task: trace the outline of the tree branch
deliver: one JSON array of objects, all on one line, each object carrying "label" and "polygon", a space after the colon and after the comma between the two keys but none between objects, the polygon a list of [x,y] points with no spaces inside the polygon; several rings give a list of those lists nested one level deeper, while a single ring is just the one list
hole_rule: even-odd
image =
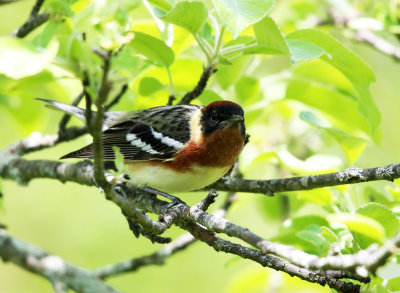
[{"label": "tree branch", "polygon": [[19,38],[22,38],[29,34],[32,31],[44,23],[49,19],[50,15],[47,13],[38,14],[38,13],[40,9],[43,4],[44,0],[37,0],[31,11],[31,13],[29,19],[18,29],[14,32],[11,34]]},{"label": "tree branch", "polygon": [[114,98],[110,103],[105,106],[105,111],[107,111],[119,102],[119,101],[128,89],[128,85],[126,84],[124,84],[121,89],[120,91]]},{"label": "tree branch", "polygon": [[38,132],[34,132],[27,138],[16,143],[9,147],[5,150],[0,152],[1,154],[6,155],[19,156],[36,151],[47,148],[52,147],[60,143],[72,140],[88,132],[87,131],[86,127],[70,127],[62,132],[54,135],[44,135]]},{"label": "tree branch", "polygon": [[[343,25],[351,29],[355,32],[355,39],[358,41],[363,42],[373,47],[377,50],[387,55],[392,57],[399,62],[400,58],[400,48],[382,38],[369,28],[374,26],[376,27],[379,21],[375,19],[368,19],[371,21],[367,22],[365,17],[362,21],[365,27],[360,27],[358,19],[362,19],[361,18],[358,11],[350,4],[348,0],[329,0],[334,10],[332,14],[333,22],[336,24]],[[383,29],[381,27],[377,27],[378,31]],[[379,25],[383,27],[382,23]]]},{"label": "tree branch", "polygon": [[[71,115],[67,113],[62,117],[62,118],[59,123],[59,131],[57,132],[61,133],[64,131],[65,131],[67,123],[68,123],[71,117]],[[84,91],[82,91],[75,99],[72,104],[73,106],[77,106],[84,97],[85,95]]]},{"label": "tree branch", "polygon": [[[257,259],[259,263],[268,262],[266,258],[259,259],[260,255],[268,257],[264,254],[271,253],[289,260],[292,264],[285,263],[280,265],[283,260],[279,258],[268,258],[271,267],[284,271],[290,274],[297,270],[304,279],[306,274],[313,274],[315,282],[319,282],[323,279],[331,286],[337,286],[341,287],[321,273],[307,269],[298,270],[299,267],[313,268],[319,270],[331,269],[357,271],[357,267],[364,267],[369,270],[373,271],[387,260],[394,252],[400,243],[400,236],[396,236],[391,244],[386,244],[380,248],[374,246],[353,255],[339,255],[322,258],[299,251],[293,247],[277,243],[273,243],[261,238],[247,229],[231,223],[225,219],[205,213],[196,206],[190,208],[182,203],[170,208],[168,203],[140,191],[130,184],[125,184],[124,189],[126,197],[114,201],[121,207],[124,212],[132,207],[151,213],[162,214],[169,208],[169,214],[175,214],[175,224],[193,233],[198,230],[192,226],[198,223],[209,229],[201,232],[202,237],[194,235],[199,239],[210,244],[215,242],[219,245],[213,247],[226,252],[233,253],[253,259]],[[48,161],[29,161],[14,157],[7,160],[0,156],[0,176],[16,180],[21,183],[25,183],[34,178],[53,178],[63,182],[71,181],[87,185],[94,185],[93,178],[93,167],[91,163],[86,161],[76,164],[70,164]],[[353,169],[331,174],[308,176],[296,178],[280,179],[289,183],[292,179],[298,184],[302,181],[301,188],[310,188],[321,187],[314,180],[326,176],[334,181],[325,180],[326,187],[329,181],[331,185],[349,183],[359,180],[365,181],[382,179],[386,180],[395,178],[395,173],[398,177],[399,165],[391,165],[383,168],[364,169]],[[253,246],[257,247],[262,251],[244,250],[242,246],[229,242],[220,242],[211,230],[241,239]],[[242,190],[236,185],[239,179],[225,179],[225,190],[234,182],[232,190]],[[244,191],[248,191],[250,184],[244,186]],[[291,184],[283,185],[292,189]],[[257,192],[265,192],[264,188]]]},{"label": "tree branch", "polygon": [[266,255],[257,250],[245,247],[241,245],[229,242],[218,237],[214,234],[198,225],[191,222],[189,222],[181,226],[181,227],[189,231],[196,238],[214,248],[214,250],[237,255],[245,259],[250,259],[262,265],[262,266],[272,268],[276,270],[285,272],[292,276],[296,276],[306,281],[319,284],[323,286],[327,284],[332,288],[333,288],[340,292],[348,292],[350,293],[359,292],[361,286],[345,282],[329,276],[327,275],[322,275],[315,271],[310,270],[306,268],[302,268],[271,255]]},{"label": "tree branch", "polygon": [[[93,138],[94,167],[94,175],[96,182],[104,191],[107,197],[111,194],[111,184],[108,183],[104,175],[103,156],[102,134],[102,130],[105,110],[103,106],[107,100],[111,87],[108,77],[111,61],[112,52],[110,51],[105,53],[96,51],[100,57],[102,57],[104,62],[103,69],[103,73],[97,99],[95,101],[97,111],[91,122],[90,120],[90,125],[89,129]],[[87,108],[87,112],[91,111]],[[89,124],[89,121],[86,122]]]},{"label": "tree branch", "polygon": [[37,247],[9,235],[2,229],[0,229],[0,257],[5,262],[11,262],[31,272],[41,276],[47,279],[52,283],[54,287],[59,289],[57,292],[67,291],[63,289],[69,288],[78,292],[111,292],[118,292],[117,290],[109,286],[100,280],[94,273],[66,262],[58,256],[49,254]]},{"label": "tree branch", "polygon": [[[198,83],[195,88],[191,91],[185,94],[182,98],[177,104],[179,105],[186,104],[190,104],[192,100],[193,100],[201,95],[206,86],[208,81],[212,74],[216,72],[215,65],[211,64],[209,65],[203,69],[203,72]],[[172,103],[171,99],[170,98],[169,102],[171,101],[171,104]]]},{"label": "tree branch", "polygon": [[[161,265],[165,263],[165,259],[184,249],[196,241],[196,239],[189,233],[187,233],[182,235],[172,242],[166,245],[154,253],[149,255],[120,262],[112,265],[108,265],[102,268],[96,269],[94,272],[98,277],[103,279],[124,273],[136,271],[137,270],[144,266],[153,265]],[[234,200],[234,193],[229,193],[221,209],[217,210],[214,214],[220,217],[224,217]],[[213,203],[217,193],[211,190],[205,199],[197,205],[202,207],[204,211]],[[164,219],[167,215],[163,215]]]},{"label": "tree branch", "polygon": [[153,265],[161,265],[165,263],[166,258],[167,258],[184,249],[195,241],[195,238],[191,234],[187,233],[180,236],[173,242],[164,246],[164,247],[154,253],[149,255],[128,260],[120,262],[116,264],[106,266],[95,270],[94,273],[98,278],[104,279],[118,275],[123,273],[136,271],[144,266]]},{"label": "tree branch", "polygon": [[390,181],[400,178],[400,164],[392,164],[386,166],[366,169],[356,168],[349,168],[343,171],[327,174],[296,177],[278,179],[262,180],[252,180],[236,178],[224,177],[212,184],[204,188],[206,190],[213,188],[217,190],[224,191],[259,193],[270,195],[272,195],[276,192],[281,192],[305,190],[309,190],[318,188],[366,182],[383,180]]}]

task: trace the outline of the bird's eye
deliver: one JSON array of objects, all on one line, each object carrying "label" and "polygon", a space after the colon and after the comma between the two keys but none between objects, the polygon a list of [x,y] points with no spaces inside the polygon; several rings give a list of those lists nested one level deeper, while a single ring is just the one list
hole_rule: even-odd
[{"label": "bird's eye", "polygon": [[214,121],[217,121],[218,119],[219,118],[217,113],[215,112],[214,111],[211,115],[211,119]]}]

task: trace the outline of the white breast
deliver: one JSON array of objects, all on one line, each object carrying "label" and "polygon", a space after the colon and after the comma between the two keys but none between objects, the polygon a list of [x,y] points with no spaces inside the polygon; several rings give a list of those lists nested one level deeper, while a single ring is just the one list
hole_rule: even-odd
[{"label": "white breast", "polygon": [[127,172],[134,184],[140,187],[151,187],[160,191],[169,193],[180,192],[185,192],[200,189],[216,181],[226,173],[229,169],[229,167],[217,168],[194,166],[190,172],[178,172],[168,168],[164,168],[160,165],[151,165],[140,162],[127,164]]}]

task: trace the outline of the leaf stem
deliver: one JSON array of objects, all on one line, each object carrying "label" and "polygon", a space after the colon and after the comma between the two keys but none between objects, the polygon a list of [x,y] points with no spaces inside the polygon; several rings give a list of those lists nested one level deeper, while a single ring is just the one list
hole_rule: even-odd
[{"label": "leaf stem", "polygon": [[224,55],[235,53],[249,49],[254,48],[259,45],[256,43],[251,43],[253,44],[238,46],[240,45],[236,45],[228,47],[222,50],[221,49],[221,54]]},{"label": "leaf stem", "polygon": [[175,96],[175,88],[172,77],[171,72],[169,67],[166,67],[166,69],[167,71],[170,84],[170,94],[173,96]]},{"label": "leaf stem", "polygon": [[207,58],[208,63],[210,64],[212,63],[212,59],[210,53],[206,48],[202,41],[197,34],[194,34],[194,38],[195,38],[199,46],[206,56]]},{"label": "leaf stem", "polygon": [[218,35],[217,42],[215,44],[214,54],[213,58],[215,61],[218,57],[220,52],[220,50],[222,43],[224,33],[225,29],[225,26],[222,26],[221,30],[220,30]]}]

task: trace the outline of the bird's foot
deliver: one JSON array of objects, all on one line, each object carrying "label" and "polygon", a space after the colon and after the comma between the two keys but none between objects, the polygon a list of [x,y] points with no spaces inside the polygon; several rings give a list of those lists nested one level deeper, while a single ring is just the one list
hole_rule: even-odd
[{"label": "bird's foot", "polygon": [[160,195],[170,200],[171,200],[172,207],[173,206],[180,204],[187,205],[186,203],[177,197],[167,193],[154,189],[150,187],[141,187],[141,189],[155,195]]}]

